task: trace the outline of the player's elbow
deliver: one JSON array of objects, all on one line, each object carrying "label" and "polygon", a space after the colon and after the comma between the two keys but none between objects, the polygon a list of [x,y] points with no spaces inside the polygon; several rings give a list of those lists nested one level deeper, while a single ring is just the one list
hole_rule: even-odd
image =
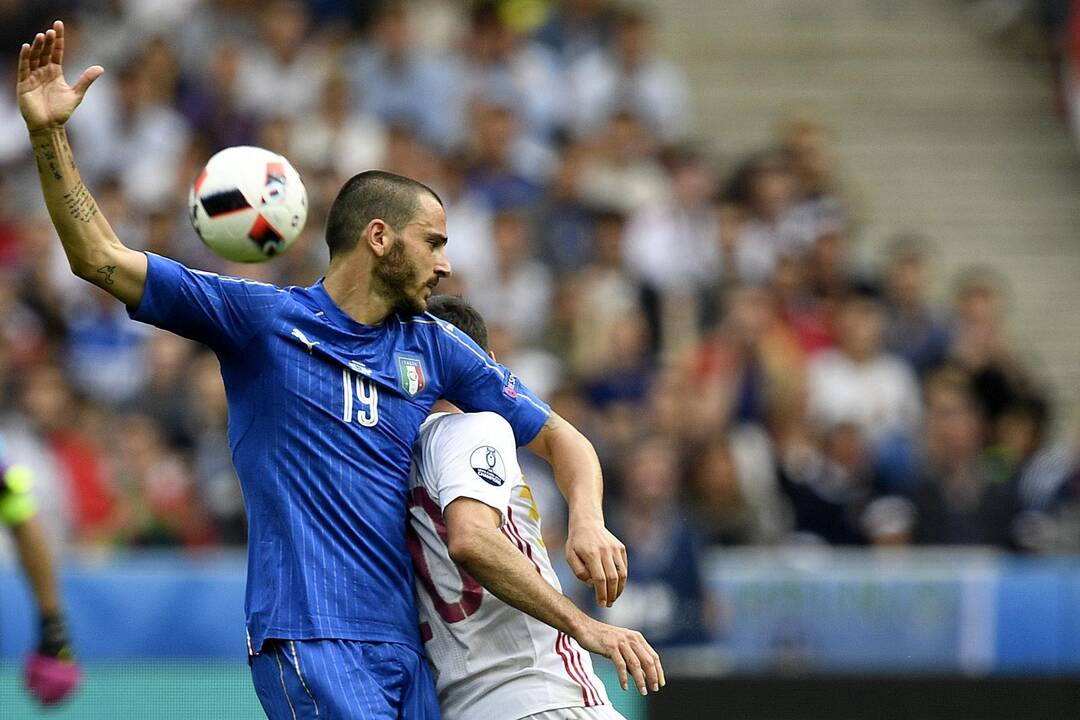
[{"label": "player's elbow", "polygon": [[479,533],[466,530],[462,532],[449,533],[447,546],[450,557],[457,564],[467,566],[475,562],[483,553],[483,541],[478,537]]}]

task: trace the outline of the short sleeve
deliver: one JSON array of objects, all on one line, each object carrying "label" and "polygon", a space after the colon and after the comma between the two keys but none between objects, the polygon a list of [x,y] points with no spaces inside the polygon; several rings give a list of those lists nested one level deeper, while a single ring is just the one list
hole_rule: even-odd
[{"label": "short sleeve", "polygon": [[274,286],[245,279],[189,269],[178,262],[147,252],[148,264],[146,284],[139,306],[128,310],[130,317],[203,343],[218,351],[239,350],[270,321],[279,303],[287,296],[284,291]]},{"label": "short sleeve", "polygon": [[507,368],[497,363],[469,338],[454,326],[439,320],[440,338],[447,380],[443,393],[445,398],[466,412],[490,411],[498,414],[510,424],[517,445],[522,446],[532,441],[550,416],[550,407],[535,395]]},{"label": "short sleeve", "polygon": [[505,521],[505,512],[509,503],[512,489],[522,474],[516,456],[516,445],[510,425],[501,417],[493,413],[480,413],[448,416],[443,422],[443,426],[426,448],[425,464],[431,471],[430,484],[441,510],[445,510],[450,503],[462,497],[473,499],[488,505],[499,512],[501,521]]}]

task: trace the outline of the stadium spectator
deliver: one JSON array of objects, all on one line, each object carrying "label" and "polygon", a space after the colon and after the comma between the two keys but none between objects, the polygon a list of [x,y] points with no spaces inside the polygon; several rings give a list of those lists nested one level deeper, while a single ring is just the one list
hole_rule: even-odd
[{"label": "stadium spectator", "polygon": [[698,540],[680,504],[680,459],[671,440],[657,435],[639,439],[627,453],[622,468],[622,495],[610,521],[625,540],[631,570],[626,590],[618,603],[610,608],[600,610],[600,617],[611,623],[623,622],[647,635],[654,646],[661,647],[697,642],[706,637],[704,589],[699,569],[699,549]]},{"label": "stadium spectator", "polygon": [[464,72],[463,86],[455,89],[468,101],[499,99],[504,104],[517,110],[523,134],[529,141],[546,146],[552,141],[554,132],[565,123],[563,114],[567,104],[560,68],[555,55],[544,46],[524,36],[508,24],[498,3],[487,0],[482,0],[473,6],[470,31],[463,48]]},{"label": "stadium spectator", "polygon": [[500,212],[493,217],[492,232],[496,266],[494,272],[486,277],[474,277],[475,284],[470,283],[467,288],[471,301],[491,325],[509,328],[524,342],[535,343],[541,336],[546,325],[553,290],[550,270],[532,257],[531,224],[521,212]]},{"label": "stadium spectator", "polygon": [[[461,138],[465,108],[464,100],[458,92],[464,82],[460,64],[419,50],[422,46],[413,41],[407,4],[399,1],[380,3],[371,28],[364,41],[349,49],[348,73],[352,112],[376,117],[386,124],[407,126],[426,142],[444,151],[454,148]],[[359,169],[375,165],[355,165],[346,176]]]},{"label": "stadium spectator", "polygon": [[910,439],[914,437],[920,415],[918,383],[910,368],[900,359],[884,350],[884,310],[880,298],[872,288],[864,288],[843,300],[839,320],[839,346],[835,349],[822,351],[811,358],[807,369],[810,419],[826,434],[844,423],[856,426],[875,450],[894,438]]},{"label": "stadium spectator", "polygon": [[906,359],[920,377],[945,362],[949,341],[948,325],[934,312],[927,296],[927,266],[929,258],[925,240],[917,236],[903,235],[894,239],[889,247],[885,279],[887,310],[886,345],[888,350]]},{"label": "stadium spectator", "polygon": [[917,512],[914,539],[919,544],[981,544],[1015,548],[1017,540],[1014,522],[1018,509],[1014,483],[1007,479],[995,478],[984,454],[984,445],[989,431],[987,415],[980,402],[973,379],[960,370],[948,368],[931,375],[926,384],[925,457],[913,496]]},{"label": "stadium spectator", "polygon": [[304,41],[308,33],[310,19],[306,4],[295,0],[275,0],[261,7],[261,42],[246,45],[242,50],[238,63],[237,75],[243,80],[235,86],[239,107],[262,118],[277,116],[295,118],[308,109],[317,105],[321,86],[311,78],[326,78],[330,69],[328,53],[320,44]]},{"label": "stadium spectator", "polygon": [[626,8],[618,10],[614,23],[613,39],[610,47],[594,50],[573,63],[567,71],[571,94],[569,105],[571,127],[578,136],[590,136],[619,111],[628,111],[640,117],[655,135],[668,144],[686,139],[691,128],[688,84],[682,71],[671,62],[656,55],[651,45],[652,21],[642,10]]}]

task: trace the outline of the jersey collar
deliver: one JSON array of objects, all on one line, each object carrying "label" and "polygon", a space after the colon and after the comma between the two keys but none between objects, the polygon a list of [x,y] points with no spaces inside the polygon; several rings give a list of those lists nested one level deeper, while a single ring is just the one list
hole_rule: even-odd
[{"label": "jersey collar", "polygon": [[369,325],[358,322],[342,310],[327,293],[324,287],[325,278],[321,278],[318,282],[309,289],[311,297],[330,323],[353,334],[362,334],[380,331],[384,328],[386,320],[374,325]]}]

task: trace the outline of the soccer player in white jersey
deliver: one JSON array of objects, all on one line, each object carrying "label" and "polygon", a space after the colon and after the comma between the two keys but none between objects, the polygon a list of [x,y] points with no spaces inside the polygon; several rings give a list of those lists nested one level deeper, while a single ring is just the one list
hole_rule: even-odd
[{"label": "soccer player in white jersey", "polygon": [[[611,720],[623,717],[613,709],[602,684],[593,671],[588,650],[612,658],[624,690],[630,674],[642,695],[665,684],[659,657],[640,633],[602,623],[587,616],[563,595],[542,540],[539,512],[518,464],[512,428],[494,412],[466,413],[441,400],[423,425],[414,449],[410,486],[408,543],[416,572],[422,637],[433,666],[441,709],[445,719],[494,718],[501,720]],[[487,349],[487,330],[479,313],[459,297],[437,296],[429,300],[428,312],[470,336],[482,348]],[[505,392],[515,392],[511,382]]]}]

